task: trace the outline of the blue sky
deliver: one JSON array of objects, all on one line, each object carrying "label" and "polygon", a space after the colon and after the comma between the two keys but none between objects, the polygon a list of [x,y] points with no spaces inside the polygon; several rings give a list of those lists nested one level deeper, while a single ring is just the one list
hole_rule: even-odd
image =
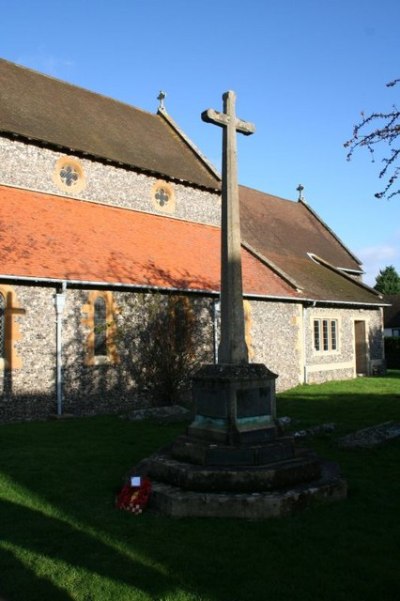
[{"label": "blue sky", "polygon": [[399,97],[400,88],[385,88],[386,83],[400,76],[400,38],[398,30],[400,19],[400,2],[395,0],[155,0],[70,0],[66,3],[57,0],[0,0],[0,56],[7,59],[152,112],[157,110],[159,90],[165,90],[167,111],[209,159],[220,168],[221,129],[201,122],[200,113],[207,108],[222,109],[222,92],[236,91],[238,117],[256,124],[256,133],[249,137],[239,136],[239,176],[241,183],[289,199],[297,199],[296,187],[302,182],[306,201],[364,263],[367,283],[374,284],[379,269],[393,264],[400,274],[400,195],[389,200],[376,200],[373,195],[384,187],[378,178],[379,160],[373,165],[366,151],[359,152],[347,163],[343,144],[351,135],[353,125],[359,121],[361,111],[389,110]]}]

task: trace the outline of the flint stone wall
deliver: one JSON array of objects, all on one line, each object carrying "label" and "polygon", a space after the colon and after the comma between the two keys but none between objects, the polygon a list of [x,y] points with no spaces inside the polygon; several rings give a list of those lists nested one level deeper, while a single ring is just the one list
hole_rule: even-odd
[{"label": "flint stone wall", "polygon": [[43,417],[55,411],[55,364],[56,342],[54,290],[48,288],[20,286],[14,288],[21,313],[13,317],[14,325],[17,324],[21,337],[13,342],[16,354],[21,362],[20,368],[10,370],[3,367],[0,372],[0,422],[33,419]]},{"label": "flint stone wall", "polygon": [[[139,371],[143,366],[143,354],[140,350],[142,345],[147,343],[142,339],[153,335],[151,324],[147,332],[143,326],[146,319],[146,301],[151,295],[122,292],[114,292],[113,297],[117,311],[115,318],[116,326],[116,343],[118,361],[114,363],[100,363],[96,365],[87,365],[85,359],[87,355],[87,342],[90,330],[82,318],[81,308],[87,301],[87,291],[68,290],[68,298],[64,320],[64,373],[65,411],[81,415],[130,411],[136,407],[145,407],[154,402],[164,404],[162,397],[153,398],[157,387],[151,383],[147,386]],[[211,304],[209,299],[191,297],[190,302],[197,319],[202,324],[203,348],[199,350],[208,352],[208,359],[212,361],[212,323],[210,318]],[[141,338],[137,338],[139,330]]]},{"label": "flint stone wall", "polygon": [[[251,301],[250,329],[251,361],[265,363],[269,369],[277,374],[276,387],[277,391],[283,391],[302,383],[321,383],[331,380],[342,380],[354,378],[356,374],[355,341],[354,321],[365,321],[366,333],[366,342],[369,348],[367,360],[367,364],[370,368],[374,361],[381,362],[384,356],[381,309],[357,309],[333,307],[304,308],[300,303],[271,302],[265,301]],[[331,352],[314,351],[313,319],[338,319],[338,350]]]},{"label": "flint stone wall", "polygon": [[[314,383],[355,377],[354,343],[354,321],[365,321],[370,350],[369,360],[382,359],[383,345],[380,310],[365,310],[330,308],[303,309],[301,304],[252,300],[250,304],[249,328],[252,363],[263,363],[278,375],[277,390],[282,391],[303,382],[305,363],[307,382]],[[137,338],[139,330],[143,333],[143,317],[149,295],[125,292],[113,292],[113,298],[117,311],[115,317],[117,328],[116,344],[119,362],[88,365],[87,361],[89,329],[83,309],[88,302],[89,290],[67,289],[63,321],[63,411],[77,415],[87,415],[124,412],[148,406],[151,402],[149,391],[142,382],[138,385],[137,366],[141,357],[140,346]],[[40,286],[14,286],[20,312],[12,318],[18,326],[21,336],[14,341],[15,351],[21,361],[21,368],[0,371],[0,421],[43,419],[56,412],[56,315],[54,299],[55,288]],[[193,311],[203,327],[201,349],[202,362],[213,363],[213,298],[190,296]],[[338,351],[334,353],[316,353],[313,349],[312,321],[315,317],[338,319]],[[307,334],[304,339],[303,323],[306,327]]]},{"label": "flint stone wall", "polygon": [[[113,292],[113,298],[118,311],[115,317],[117,329],[116,342],[118,362],[100,362],[95,365],[88,365],[88,339],[90,332],[83,309],[88,302],[89,291],[67,289],[62,322],[63,340],[62,362],[63,366],[63,412],[79,416],[127,412],[150,405],[152,400],[150,390],[138,386],[138,366],[140,362],[140,345],[136,335],[140,325],[143,333],[144,311],[147,295],[127,292]],[[57,413],[56,370],[56,314],[54,298],[55,289],[50,287],[37,287],[15,286],[17,300],[22,313],[13,318],[18,324],[21,336],[14,344],[22,365],[17,369],[1,369],[0,374],[0,422],[5,422],[38,419],[45,419]],[[213,361],[211,299],[192,296],[191,305],[202,327],[202,341],[201,356],[208,361]]]},{"label": "flint stone wall", "polygon": [[258,301],[251,301],[251,313],[250,317],[251,325],[251,361],[257,363],[264,363],[270,370],[278,375],[276,382],[276,391],[282,391],[297,385],[302,381],[301,362],[302,354],[301,305],[293,303]]},{"label": "flint stone wall", "polygon": [[[320,383],[332,380],[341,380],[354,378],[356,374],[355,333],[355,321],[364,321],[366,330],[366,340],[369,350],[367,360],[367,367],[373,361],[382,361],[384,355],[383,348],[383,334],[380,309],[325,308],[320,307],[304,309],[305,330],[307,334],[305,338],[306,383]],[[336,351],[327,352],[315,351],[313,341],[313,319],[338,319],[338,347]]]},{"label": "flint stone wall", "polygon": [[[175,211],[171,213],[163,211],[154,204],[152,194],[154,184],[163,179],[126,169],[126,167],[118,167],[63,152],[59,152],[35,145],[0,137],[0,183],[80,199],[167,216],[171,216],[190,221],[220,225],[221,198],[219,193],[199,189],[175,182],[168,182],[173,188],[175,196]],[[54,183],[53,176],[57,161],[64,156],[69,156],[79,162],[83,169],[86,181],[84,189],[78,193],[62,190]]]}]

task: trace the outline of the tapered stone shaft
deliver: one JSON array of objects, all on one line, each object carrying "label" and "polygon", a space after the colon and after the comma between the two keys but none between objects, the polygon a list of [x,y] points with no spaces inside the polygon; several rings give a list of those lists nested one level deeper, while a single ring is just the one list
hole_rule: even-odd
[{"label": "tapered stone shaft", "polygon": [[222,212],[221,235],[221,330],[218,363],[225,364],[242,364],[248,362],[248,352],[245,337],[241,253],[240,215],[237,169],[237,150],[236,131],[248,135],[255,131],[254,125],[237,119],[235,113],[235,94],[231,90],[223,94],[223,114],[210,109],[202,113],[202,119],[207,122],[215,124],[223,128],[222,181]]}]

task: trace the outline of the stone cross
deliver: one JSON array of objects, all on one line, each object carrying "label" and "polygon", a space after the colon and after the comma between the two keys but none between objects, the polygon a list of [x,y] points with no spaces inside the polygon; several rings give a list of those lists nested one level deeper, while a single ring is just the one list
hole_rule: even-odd
[{"label": "stone cross", "polygon": [[236,131],[250,136],[255,130],[255,125],[236,118],[235,111],[235,103],[236,97],[234,91],[228,91],[223,96],[223,113],[210,109],[202,113],[202,120],[223,127],[222,184],[222,213],[221,236],[221,332],[218,356],[218,364],[239,364],[248,363],[248,353],[245,337],[243,302],[241,254],[240,215],[237,176],[237,154]]}]

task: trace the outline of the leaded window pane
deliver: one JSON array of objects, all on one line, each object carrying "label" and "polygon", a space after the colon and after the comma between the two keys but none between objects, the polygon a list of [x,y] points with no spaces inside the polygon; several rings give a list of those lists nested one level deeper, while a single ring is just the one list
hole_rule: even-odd
[{"label": "leaded window pane", "polygon": [[60,171],[60,177],[63,183],[69,187],[73,186],[77,182],[79,178],[79,174],[78,173],[74,167],[70,165],[65,165]]},{"label": "leaded window pane", "polygon": [[337,324],[338,324],[337,320],[325,319],[317,319],[313,321],[314,344],[314,349],[317,351],[336,351],[338,347],[338,343],[337,339],[338,333]]},{"label": "leaded window pane", "polygon": [[107,356],[107,342],[106,329],[107,325],[106,320],[106,304],[104,298],[98,297],[94,304],[94,352],[95,356]]},{"label": "leaded window pane", "polygon": [[320,349],[320,335],[319,320],[314,320],[314,346],[315,350],[319,351]]},{"label": "leaded window pane", "polygon": [[174,307],[174,318],[175,340],[175,349],[177,353],[181,353],[188,349],[186,348],[188,332],[187,327],[188,326],[187,319],[187,313],[185,309],[184,299],[176,299]]},{"label": "leaded window pane", "polygon": [[323,326],[323,347],[324,351],[328,351],[329,349],[329,339],[328,326],[328,322],[327,320],[323,320],[322,324]]},{"label": "leaded window pane", "polygon": [[337,322],[336,320],[332,320],[331,323],[331,348],[332,350],[336,350],[337,348]]}]

